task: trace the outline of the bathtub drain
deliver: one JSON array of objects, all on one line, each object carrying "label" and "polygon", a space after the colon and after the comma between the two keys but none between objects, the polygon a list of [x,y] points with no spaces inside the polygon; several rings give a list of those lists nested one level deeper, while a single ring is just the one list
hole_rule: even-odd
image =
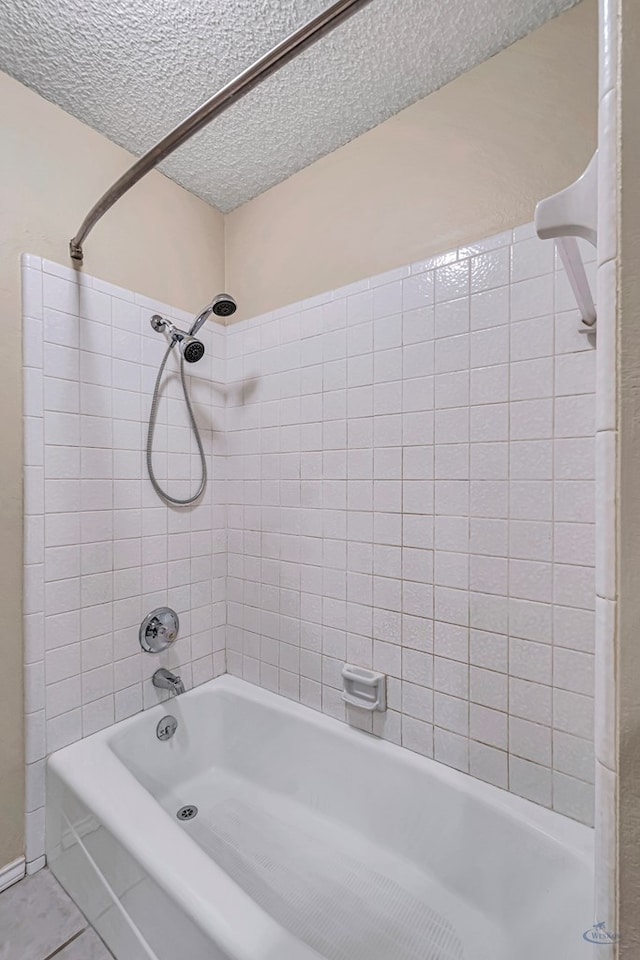
[{"label": "bathtub drain", "polygon": [[198,811],[197,806],[193,805],[187,805],[182,807],[177,811],[176,816],[178,819],[184,821],[193,819],[197,815]]}]

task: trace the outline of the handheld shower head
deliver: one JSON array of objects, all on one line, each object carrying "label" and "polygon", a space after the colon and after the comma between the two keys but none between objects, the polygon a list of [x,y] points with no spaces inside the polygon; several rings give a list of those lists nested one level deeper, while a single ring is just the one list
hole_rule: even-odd
[{"label": "handheld shower head", "polygon": [[217,316],[224,317],[231,316],[237,310],[237,304],[234,298],[223,293],[215,297],[211,305],[212,312]]},{"label": "handheld shower head", "polygon": [[226,318],[232,315],[236,311],[237,307],[236,301],[229,295],[223,293],[217,295],[209,305],[198,315],[189,331],[190,335],[196,334],[206,320],[213,314],[218,317]]}]

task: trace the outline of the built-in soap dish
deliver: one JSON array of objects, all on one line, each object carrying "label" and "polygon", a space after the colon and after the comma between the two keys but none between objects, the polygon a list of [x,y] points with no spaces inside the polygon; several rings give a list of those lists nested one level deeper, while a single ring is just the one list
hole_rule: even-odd
[{"label": "built-in soap dish", "polygon": [[345,664],[342,669],[343,691],[342,699],[350,705],[370,711],[386,711],[386,675],[353,665]]}]

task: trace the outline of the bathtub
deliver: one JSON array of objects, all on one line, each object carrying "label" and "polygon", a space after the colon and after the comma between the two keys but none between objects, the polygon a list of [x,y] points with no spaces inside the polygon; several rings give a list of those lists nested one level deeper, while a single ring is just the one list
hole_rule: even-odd
[{"label": "bathtub", "polygon": [[[495,960],[579,960],[593,955],[582,935],[592,924],[592,831],[568,819],[232,677],[223,676],[51,755],[47,772],[47,852],[50,868],[119,960]],[[158,740],[155,729],[166,714],[179,721],[172,739]]]}]

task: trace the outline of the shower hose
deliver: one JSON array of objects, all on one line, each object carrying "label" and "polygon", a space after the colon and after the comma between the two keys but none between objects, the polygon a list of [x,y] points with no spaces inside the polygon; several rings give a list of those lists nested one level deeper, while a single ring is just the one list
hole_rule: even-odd
[{"label": "shower hose", "polygon": [[206,460],[200,433],[194,415],[186,384],[184,366],[184,358],[180,356],[180,375],[183,392],[191,427],[197,443],[201,464],[201,478],[199,486],[195,494],[185,499],[180,499],[172,496],[162,489],[155,475],[153,464],[153,438],[156,424],[159,401],[160,386],[167,361],[171,352],[175,345],[173,340],[169,345],[161,362],[155,382],[149,418],[146,449],[146,459],[149,476],[152,485],[157,494],[166,502],[178,506],[187,506],[193,504],[202,496],[207,484],[207,475]]}]

